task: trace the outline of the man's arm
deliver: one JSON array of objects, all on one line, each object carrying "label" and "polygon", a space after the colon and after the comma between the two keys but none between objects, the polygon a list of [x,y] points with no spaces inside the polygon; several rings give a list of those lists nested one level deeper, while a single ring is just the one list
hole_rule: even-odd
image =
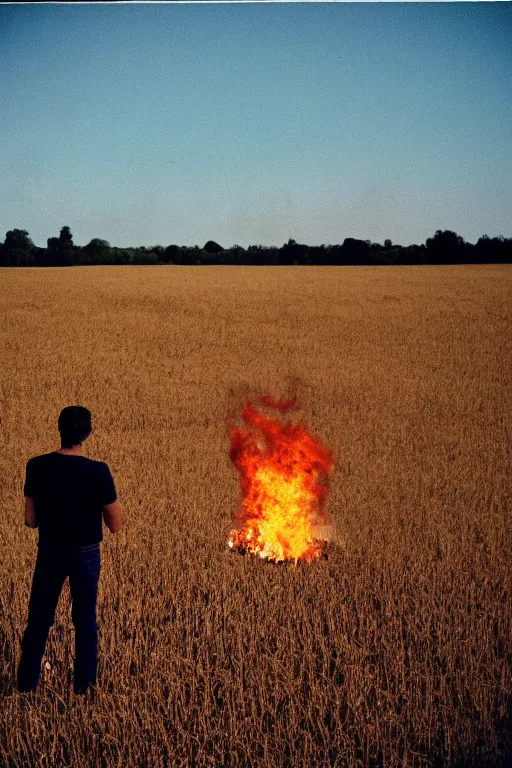
[{"label": "man's arm", "polygon": [[112,534],[118,532],[121,528],[123,523],[122,518],[122,506],[117,500],[110,504],[103,505],[102,509],[104,522]]},{"label": "man's arm", "polygon": [[35,514],[33,499],[29,496],[25,496],[25,525],[31,528],[37,528],[39,524]]}]

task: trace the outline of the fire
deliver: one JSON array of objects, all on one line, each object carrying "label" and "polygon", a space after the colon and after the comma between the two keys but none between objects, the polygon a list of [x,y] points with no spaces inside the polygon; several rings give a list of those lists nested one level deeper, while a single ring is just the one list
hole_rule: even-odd
[{"label": "fire", "polygon": [[[235,517],[239,526],[231,531],[228,544],[230,548],[258,555],[273,561],[298,560],[311,561],[325,554],[327,541],[318,538],[320,531],[324,538],[330,524],[324,509],[328,486],[328,477],[334,463],[332,453],[308,433],[304,426],[289,423],[282,425],[275,419],[265,417],[248,401],[241,414],[246,426],[230,427],[231,439],[230,457],[240,473],[243,501]],[[265,406],[283,411],[293,408],[296,400],[276,401],[264,395],[259,401]]]}]

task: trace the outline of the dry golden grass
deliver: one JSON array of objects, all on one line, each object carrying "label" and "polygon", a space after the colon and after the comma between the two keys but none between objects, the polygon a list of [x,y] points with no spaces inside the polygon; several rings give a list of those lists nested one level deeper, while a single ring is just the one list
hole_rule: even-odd
[{"label": "dry golden grass", "polygon": [[[268,268],[99,267],[0,271],[0,765],[5,766],[409,766],[504,766],[510,756],[512,625],[510,562],[512,267]],[[69,403],[91,408],[95,431],[85,445],[85,455],[109,462],[125,512],[125,528],[115,536],[105,535],[99,593],[100,685],[95,704],[77,700],[70,689],[73,636],[66,585],[47,650],[53,670],[47,671],[34,698],[18,695],[13,686],[36,551],[36,534],[23,526],[23,475],[27,458],[57,448],[57,415]],[[278,398],[297,393],[301,409],[294,415],[333,450],[337,461],[326,508],[335,520],[337,541],[329,560],[296,567],[274,565],[228,552],[226,542],[239,496],[238,475],[228,459],[227,415],[236,416],[248,395],[265,391]]]}]

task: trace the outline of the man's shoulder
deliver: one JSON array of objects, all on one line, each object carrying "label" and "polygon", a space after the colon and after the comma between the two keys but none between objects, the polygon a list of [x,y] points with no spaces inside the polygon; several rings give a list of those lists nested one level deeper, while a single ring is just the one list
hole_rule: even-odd
[{"label": "man's shoulder", "polygon": [[82,455],[78,457],[83,460],[83,462],[89,466],[96,466],[94,467],[100,466],[104,464],[104,462],[90,458]]},{"label": "man's shoulder", "polygon": [[47,453],[34,456],[28,459],[27,464],[34,465],[38,465],[50,461],[52,456],[53,456],[53,452],[49,452],[51,453]]},{"label": "man's shoulder", "polygon": [[[58,461],[63,454],[62,455],[55,451],[34,456],[28,459],[27,465],[36,466]],[[73,456],[72,460],[80,459],[79,463],[94,471],[103,472],[109,469],[107,463],[99,460],[95,460],[85,456]]]},{"label": "man's shoulder", "polygon": [[87,461],[92,463],[91,464],[97,467],[103,467],[101,468],[108,467],[108,466],[106,462],[99,460],[95,460],[87,458]]},{"label": "man's shoulder", "polygon": [[103,461],[91,459],[87,457],[80,457],[84,460],[81,463],[82,471],[89,476],[92,476],[103,479],[106,475],[110,474],[110,470],[107,463]]},{"label": "man's shoulder", "polygon": [[88,463],[87,466],[91,468],[92,471],[102,474],[109,470],[107,463],[99,460],[87,459]]}]

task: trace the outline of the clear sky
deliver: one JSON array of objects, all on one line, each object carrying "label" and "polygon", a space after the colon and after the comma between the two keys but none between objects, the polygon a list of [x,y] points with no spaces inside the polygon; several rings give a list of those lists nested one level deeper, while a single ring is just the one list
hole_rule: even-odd
[{"label": "clear sky", "polygon": [[77,245],[99,236],[118,246],[201,245],[211,238],[225,247],[254,244],[281,245],[290,238],[310,244],[339,243],[348,237],[407,244],[422,243],[438,229],[452,229],[472,243],[484,234],[512,237],[512,5],[506,3],[253,3],[205,4],[0,5],[0,241],[8,229],[25,228],[38,246],[69,224]]}]

